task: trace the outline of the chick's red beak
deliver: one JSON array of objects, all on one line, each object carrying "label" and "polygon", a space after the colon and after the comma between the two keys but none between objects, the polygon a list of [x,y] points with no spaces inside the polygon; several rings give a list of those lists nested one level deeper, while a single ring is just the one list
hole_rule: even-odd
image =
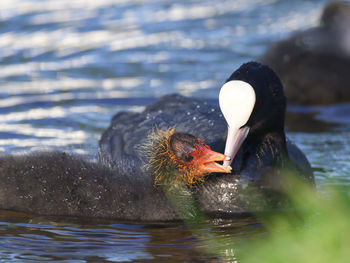
[{"label": "chick's red beak", "polygon": [[208,147],[202,147],[204,148],[200,149],[201,153],[197,160],[199,170],[200,170],[205,173],[230,173],[232,169],[230,166],[225,166],[221,165],[215,161],[221,161],[230,160],[228,159],[230,158],[223,154],[213,151]]}]

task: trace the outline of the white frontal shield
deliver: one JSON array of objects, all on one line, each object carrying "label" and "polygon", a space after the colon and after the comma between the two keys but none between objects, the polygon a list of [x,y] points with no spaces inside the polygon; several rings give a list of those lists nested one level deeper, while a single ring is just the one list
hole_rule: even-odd
[{"label": "white frontal shield", "polygon": [[219,98],[220,108],[227,122],[228,126],[228,132],[226,142],[225,150],[224,154],[231,158],[229,160],[224,162],[224,166],[229,166],[243,142],[248,134],[249,130],[249,126],[241,127],[246,124],[249,119],[255,105],[256,97],[254,90],[252,86],[246,82],[239,80],[234,80],[228,82],[223,85],[220,91]]}]

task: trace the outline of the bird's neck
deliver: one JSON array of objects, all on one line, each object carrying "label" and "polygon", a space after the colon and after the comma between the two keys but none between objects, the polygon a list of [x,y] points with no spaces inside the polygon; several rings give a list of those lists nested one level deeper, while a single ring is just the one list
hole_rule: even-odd
[{"label": "bird's neck", "polygon": [[157,172],[153,174],[154,178],[154,184],[164,186],[165,188],[174,186],[181,180],[177,180],[179,177],[179,173],[176,167],[171,165],[165,165],[167,166],[162,166],[161,168],[157,170]]},{"label": "bird's neck", "polygon": [[261,134],[253,134],[249,136],[248,136],[246,141],[249,148],[255,149],[258,152],[262,152],[266,153],[266,154],[270,152],[273,157],[278,158],[281,156],[287,155],[286,140],[284,129],[281,133],[280,129],[279,131],[271,131],[267,133]]},{"label": "bird's neck", "polygon": [[248,166],[251,166],[252,170],[264,165],[271,165],[276,166],[283,167],[286,160],[288,160],[288,155],[286,145],[286,140],[284,132],[271,132],[263,134],[249,134],[242,146],[235,159],[232,167],[235,172],[239,173]]},{"label": "bird's neck", "polygon": [[246,139],[246,144],[251,147],[255,147],[259,148],[263,147],[267,144],[272,146],[278,149],[278,152],[283,154],[287,153],[286,142],[285,130],[284,125],[284,115],[277,115],[280,117],[265,121],[256,123],[250,130],[248,135]]}]

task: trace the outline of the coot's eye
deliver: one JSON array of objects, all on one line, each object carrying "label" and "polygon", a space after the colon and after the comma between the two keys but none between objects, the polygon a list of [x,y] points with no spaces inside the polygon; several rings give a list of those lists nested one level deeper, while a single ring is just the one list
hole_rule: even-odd
[{"label": "coot's eye", "polygon": [[262,105],[262,100],[257,100],[255,104],[256,107],[258,107]]},{"label": "coot's eye", "polygon": [[186,162],[190,162],[194,159],[193,158],[191,155],[187,154],[183,156],[183,160]]}]

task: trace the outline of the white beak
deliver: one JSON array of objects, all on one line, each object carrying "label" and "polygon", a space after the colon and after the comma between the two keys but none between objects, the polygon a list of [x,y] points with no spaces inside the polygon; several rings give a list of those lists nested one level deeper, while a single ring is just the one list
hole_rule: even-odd
[{"label": "white beak", "polygon": [[224,166],[230,166],[231,163],[233,159],[236,155],[240,147],[247,136],[249,131],[249,127],[245,127],[237,129],[235,127],[234,129],[229,127],[228,125],[228,130],[224,154],[229,157],[230,157],[230,160],[225,160],[224,162]]},{"label": "white beak", "polygon": [[219,102],[221,110],[227,122],[228,126],[228,132],[227,136],[225,150],[225,154],[232,160],[224,161],[224,166],[229,166],[234,158],[243,142],[247,136],[249,131],[249,126],[241,127],[246,124],[249,119],[255,105],[256,97],[254,90],[252,86],[246,82],[239,80],[234,80],[228,82],[224,84],[220,91],[219,98]]}]

